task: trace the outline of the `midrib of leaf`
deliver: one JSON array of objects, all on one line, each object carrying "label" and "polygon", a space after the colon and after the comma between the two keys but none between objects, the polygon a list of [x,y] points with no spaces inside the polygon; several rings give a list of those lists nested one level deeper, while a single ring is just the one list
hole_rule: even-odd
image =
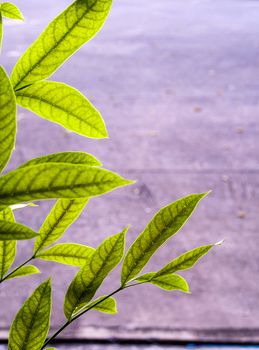
[{"label": "midrib of leaf", "polygon": [[42,241],[41,245],[38,247],[37,252],[36,250],[34,254],[35,256],[40,249],[41,249],[42,245],[44,245],[44,244],[49,236],[49,235],[55,228],[60,222],[66,214],[67,212],[70,208],[74,202],[73,198],[64,210],[57,220],[56,220],[54,225],[50,225],[51,227],[49,231],[48,229],[48,235],[46,235]]},{"label": "midrib of leaf", "polygon": [[26,332],[23,348],[20,350],[28,350],[27,347],[27,343],[29,339],[30,332],[34,323],[35,322],[39,307],[39,305],[40,305],[46,289],[48,286],[46,285],[44,289],[44,291],[42,294],[41,292],[40,298],[35,311],[31,320],[30,324],[29,331],[26,331]]},{"label": "midrib of leaf", "polygon": [[[44,54],[40,60],[39,60],[33,65],[31,67],[22,77],[19,77],[19,82],[14,86],[14,90],[17,91],[19,90],[15,88],[33,71],[50,53],[52,53],[59,45],[74,29],[81,21],[87,13],[93,9],[96,4],[98,0],[96,0],[89,8],[88,6],[86,10],[83,14],[73,25],[56,43],[55,45]],[[68,7],[71,7],[75,4],[72,4]]]},{"label": "midrib of leaf", "polygon": [[[168,226],[166,226],[161,232],[159,235],[155,237],[155,241],[153,238],[150,244],[148,249],[144,251],[145,250],[141,250],[141,254],[138,259],[134,259],[134,266],[131,271],[127,274],[127,279],[131,273],[142,259],[148,251],[149,253],[151,249],[155,244],[156,246],[157,240],[158,242],[160,238],[163,234],[168,228]],[[174,221],[177,220],[178,217],[183,215],[186,210],[186,206],[183,210],[174,217]],[[169,208],[170,213],[171,215],[171,208]],[[156,226],[155,220],[154,223]],[[190,203],[193,203],[194,199],[193,201]],[[162,215],[161,218],[163,218]],[[150,233],[150,228],[149,231]]]},{"label": "midrib of leaf", "polygon": [[[73,188],[91,187],[95,186],[99,186],[99,185],[104,183],[100,181],[99,181],[92,184],[87,185],[82,184],[74,185],[72,186],[74,187],[69,189],[73,192]],[[33,190],[29,189],[31,190],[27,193],[30,194],[35,194],[39,193],[40,194],[48,191],[49,192],[53,191],[51,190],[46,189],[42,190],[38,189],[37,190]],[[55,186],[54,189],[54,191],[64,190],[68,189],[67,186]],[[18,196],[23,195],[25,191],[18,191],[20,192],[16,192],[16,196]],[[0,200],[3,199],[10,196],[8,194],[4,196],[0,194]],[[85,198],[83,197],[74,197],[77,198]],[[113,182],[114,181],[109,181],[109,182]],[[106,185],[108,182],[105,182]]]},{"label": "midrib of leaf", "polygon": [[[26,98],[33,99],[47,104],[67,114],[68,114],[68,111],[64,108],[62,108],[62,107],[50,102],[50,101],[42,97],[40,97],[40,98],[33,95],[25,94],[24,93],[19,97],[24,98],[24,97]],[[82,119],[80,116],[75,114],[71,111],[69,111],[69,115],[73,116],[74,117],[84,123],[88,125],[89,127],[94,129],[98,132],[100,132],[100,130],[96,128],[94,124],[89,124],[87,120],[86,119]],[[65,96],[61,98],[63,99],[67,96]],[[18,91],[17,89],[16,91]]]}]

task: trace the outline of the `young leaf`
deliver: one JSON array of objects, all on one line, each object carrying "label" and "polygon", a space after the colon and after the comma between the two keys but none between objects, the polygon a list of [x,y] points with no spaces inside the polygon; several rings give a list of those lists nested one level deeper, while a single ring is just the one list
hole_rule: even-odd
[{"label": "young leaf", "polygon": [[3,170],[9,159],[13,150],[15,145],[16,131],[16,102],[15,97],[12,86],[6,73],[2,66],[0,66],[0,172]]},{"label": "young leaf", "polygon": [[96,33],[100,30],[109,12],[113,0],[75,0],[67,9],[51,22],[45,30],[35,42],[30,47],[18,61],[12,73],[12,81],[16,90],[33,83],[44,79],[53,74],[64,62],[68,58],[85,43],[94,37]]},{"label": "young leaf", "polygon": [[117,174],[104,169],[82,165],[67,164],[61,163],[46,163],[24,168],[20,168],[0,177],[0,206],[6,206],[23,202],[36,200],[60,198],[84,198],[101,195],[119,187],[127,185],[133,182],[121,177]]},{"label": "young leaf", "polygon": [[28,265],[20,268],[13,273],[5,279],[7,280],[15,278],[23,277],[24,276],[28,276],[34,274],[39,274],[40,272],[38,268],[33,265]]},{"label": "young leaf", "polygon": [[66,294],[64,305],[64,312],[68,320],[71,319],[73,313],[77,310],[85,306],[94,296],[97,290],[110,272],[118,265],[122,258],[124,252],[125,242],[125,236],[128,229],[126,229],[121,232],[106,239],[96,250],[89,261],[86,264],[77,274],[71,283]]},{"label": "young leaf", "polygon": [[161,209],[154,217],[144,230],[135,241],[127,252],[122,269],[121,284],[124,285],[141,271],[158,248],[168,239],[179,231],[180,229],[186,222],[193,212],[199,202],[208,193],[203,193],[201,194],[193,194],[178,200]]},{"label": "young leaf", "polygon": [[82,198],[84,199],[62,199],[58,200],[47,217],[40,229],[38,237],[36,239],[34,247],[34,255],[40,251],[56,241],[64,234],[67,229],[79,216],[85,207],[89,199]]},{"label": "young leaf", "polygon": [[22,204],[18,204],[10,205],[9,208],[14,211],[17,210],[22,209],[28,207],[37,207],[38,205],[34,203],[20,203]]},{"label": "young leaf", "polygon": [[179,290],[183,292],[188,293],[189,292],[189,288],[188,284],[184,278],[176,274],[170,274],[156,277],[156,273],[154,271],[153,273],[149,273],[139,277],[136,279],[140,282],[144,282],[151,283],[157,286],[162,289],[170,291],[175,290]]},{"label": "young leaf", "polygon": [[96,159],[93,155],[83,152],[60,152],[62,153],[57,153],[44,156],[32,159],[26,162],[19,167],[20,168],[28,167],[29,166],[36,165],[44,163],[64,163],[84,165],[93,166],[102,166],[102,165],[99,160]]},{"label": "young leaf", "polygon": [[156,273],[156,277],[171,274],[175,272],[192,268],[198,261],[198,260],[210,251],[215,245],[213,243],[212,245],[202,246],[194,249],[185,253],[178,257],[173,260],[160,270]]},{"label": "young leaf", "polygon": [[41,350],[49,330],[50,323],[51,303],[51,283],[49,279],[39,286],[25,302],[16,316],[11,326],[8,345],[8,350]]},{"label": "young leaf", "polygon": [[7,18],[19,20],[24,20],[24,18],[21,12],[17,6],[9,2],[5,2],[0,5],[0,8],[2,15],[3,16]]},{"label": "young leaf", "polygon": [[53,261],[64,264],[81,267],[84,266],[93,254],[95,250],[93,248],[79,244],[71,243],[61,243],[63,244],[58,244],[37,254],[36,253],[36,257],[43,260]]},{"label": "young leaf", "polygon": [[0,220],[0,241],[11,240],[25,240],[33,238],[37,236],[38,234],[28,227],[24,226],[24,225],[13,222],[6,221],[2,220]]},{"label": "young leaf", "polygon": [[28,109],[39,115],[41,117],[58,124],[69,130],[86,137],[95,138],[104,138],[108,137],[105,125],[100,113],[95,108],[86,98],[86,97],[77,90],[63,83],[48,81],[41,81],[24,88],[16,93],[17,102],[23,107]]},{"label": "young leaf", "polygon": [[[15,258],[16,252],[16,241],[12,240],[13,241],[0,241],[0,280],[2,279],[11,266]],[[0,220],[8,221],[11,222],[15,222],[14,216],[12,211],[10,208],[6,208],[6,209],[0,212]]]},{"label": "young leaf", "polygon": [[[98,311],[103,313],[110,314],[116,314],[117,312],[117,308],[116,301],[114,298],[110,297],[106,299],[105,298],[107,297],[104,296],[102,297],[100,297],[92,302],[92,303],[87,304],[86,306],[80,309],[78,309],[74,314],[73,312],[72,318],[84,311],[89,309]],[[103,301],[101,300],[104,299]]]}]

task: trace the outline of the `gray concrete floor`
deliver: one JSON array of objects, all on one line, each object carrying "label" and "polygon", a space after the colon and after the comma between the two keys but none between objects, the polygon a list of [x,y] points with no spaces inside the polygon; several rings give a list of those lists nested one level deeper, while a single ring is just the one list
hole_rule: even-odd
[{"label": "gray concrete floor", "polygon": [[[118,298],[119,314],[113,317],[93,313],[90,317],[80,320],[66,335],[74,337],[99,337],[106,338],[119,336],[176,339],[212,339],[219,338],[239,340],[259,339],[259,260],[258,247],[259,169],[258,86],[259,64],[259,1],[249,0],[165,0],[161,1],[139,0],[115,1],[109,20],[100,35],[83,48],[54,75],[53,79],[64,81],[82,90],[101,111],[107,124],[111,139],[103,141],[88,140],[65,132],[61,127],[52,125],[24,110],[20,110],[17,147],[10,164],[10,168],[28,159],[42,154],[67,150],[82,150],[91,152],[100,158],[106,167],[138,180],[136,185],[91,201],[85,213],[64,237],[63,241],[75,241],[95,246],[107,235],[117,232],[130,223],[132,228],[129,235],[129,242],[135,238],[158,208],[186,194],[213,189],[212,193],[200,206],[197,212],[179,235],[160,251],[152,260],[150,270],[155,269],[185,250],[199,245],[226,239],[223,246],[216,249],[194,270],[184,274],[190,283],[192,294],[166,293],[153,287],[143,288],[123,294]],[[38,264],[43,273],[35,279],[28,278],[8,284],[0,290],[1,305],[0,318],[3,338],[17,309],[37,284],[51,274],[54,282],[54,303],[52,324],[55,328],[63,322],[62,308],[64,292],[74,273],[73,269],[45,262]],[[1,61],[9,72],[20,55],[44,27],[70,0],[49,1],[16,0],[27,19],[25,25],[9,22],[5,27],[6,33]],[[49,208],[49,203],[41,203],[39,208],[28,209],[16,216],[37,230]],[[31,252],[31,243],[20,243],[17,262],[23,261]],[[118,281],[118,270],[105,285],[106,292]]]}]

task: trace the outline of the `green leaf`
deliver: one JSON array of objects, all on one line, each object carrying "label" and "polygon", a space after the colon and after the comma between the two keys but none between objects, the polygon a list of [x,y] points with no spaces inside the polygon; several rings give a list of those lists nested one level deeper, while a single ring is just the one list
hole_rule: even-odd
[{"label": "green leaf", "polygon": [[11,274],[5,279],[7,280],[15,278],[23,277],[24,276],[28,276],[34,274],[39,274],[40,272],[38,268],[33,265],[26,265],[28,266],[24,266],[15,271]]},{"label": "green leaf", "polygon": [[70,319],[76,310],[80,309],[86,305],[94,296],[97,290],[107,276],[120,262],[124,253],[125,243],[125,236],[128,229],[127,228],[121,232],[106,239],[96,250],[89,261],[86,264],[76,275],[70,285],[66,294],[64,305],[64,312],[67,318]]},{"label": "green leaf", "polygon": [[211,244],[213,245],[202,246],[194,249],[185,253],[178,257],[173,260],[160,270],[156,273],[156,277],[166,275],[173,273],[177,271],[186,270],[192,268],[198,261],[201,258],[209,252],[215,245],[216,244]]},{"label": "green leaf", "polygon": [[78,309],[74,314],[73,312],[72,318],[81,313],[87,310],[95,310],[103,313],[110,314],[116,314],[117,312],[117,308],[116,301],[115,299],[111,297],[108,298],[105,296],[101,297],[100,297],[92,302],[92,303],[87,304],[86,306],[80,309]]},{"label": "green leaf", "polygon": [[101,195],[110,191],[116,188],[130,184],[132,181],[126,180],[117,174],[104,169],[82,165],[78,165],[59,163],[46,163],[29,167],[17,169],[1,177],[0,178],[0,206],[6,206],[23,202],[28,201],[59,198],[84,198]]},{"label": "green leaf", "polygon": [[34,165],[36,165],[44,163],[64,163],[84,165],[93,166],[101,166],[102,164],[92,155],[87,153],[81,152],[60,152],[62,153],[57,153],[44,156],[32,159],[21,165],[19,168],[22,168]]},{"label": "green leaf", "polygon": [[58,200],[47,217],[40,229],[39,234],[35,242],[34,250],[34,254],[38,253],[38,252],[47,247],[59,239],[65,232],[68,228],[79,216],[85,207],[89,199],[82,198],[84,199],[62,199]]},{"label": "green leaf", "polygon": [[41,350],[49,330],[50,323],[51,303],[51,283],[49,279],[39,286],[25,302],[19,311],[14,320],[11,327],[10,332],[8,346],[8,350]]},{"label": "green leaf", "polygon": [[64,62],[68,58],[85,43],[94,37],[101,28],[109,12],[113,0],[78,0],[73,3],[62,13],[52,21],[40,36],[30,47],[18,61],[12,73],[12,81],[16,90],[37,81],[43,80],[53,74]]},{"label": "green leaf", "polygon": [[6,73],[2,66],[0,66],[0,172],[3,170],[9,159],[13,150],[15,145],[16,133],[16,102],[15,97],[12,86]]},{"label": "green leaf", "polygon": [[127,252],[122,269],[121,284],[124,285],[141,271],[148,262],[152,256],[163,243],[172,236],[177,233],[186,222],[193,212],[199,202],[208,193],[204,193],[200,194],[193,194],[178,200],[161,209],[154,217],[144,230],[135,241]]},{"label": "green leaf", "polygon": [[63,83],[48,81],[41,81],[24,88],[16,93],[17,102],[23,107],[28,109],[37,114],[41,117],[62,126],[67,129],[83,136],[94,138],[104,138],[108,137],[105,125],[100,113],[95,108],[86,98],[86,97],[77,90]]},{"label": "green leaf", "polygon": [[24,225],[13,222],[6,221],[2,220],[0,220],[0,241],[11,240],[25,240],[33,238],[37,236],[38,234],[28,227],[24,226]]},{"label": "green leaf", "polygon": [[5,2],[0,5],[0,8],[2,15],[3,16],[7,18],[19,20],[24,20],[24,18],[21,12],[17,6],[9,2]]},{"label": "green leaf", "polygon": [[58,244],[44,251],[37,254],[36,255],[37,258],[44,260],[52,261],[64,264],[75,266],[80,266],[80,267],[84,266],[93,254],[95,249],[84,245],[72,243],[61,243],[63,244]]},{"label": "green leaf", "polygon": [[[13,241],[0,241],[0,280],[2,279],[7,272],[11,266],[15,258],[16,254],[16,241],[12,240]],[[11,222],[15,222],[14,216],[12,211],[10,208],[6,208],[5,210],[0,212],[0,220],[8,221]]]},{"label": "green leaf", "polygon": [[152,272],[139,277],[136,280],[140,282],[144,282],[151,283],[162,289],[170,291],[175,290],[179,290],[186,293],[189,293],[189,288],[188,284],[184,278],[176,274],[170,274],[156,277],[156,273]]}]

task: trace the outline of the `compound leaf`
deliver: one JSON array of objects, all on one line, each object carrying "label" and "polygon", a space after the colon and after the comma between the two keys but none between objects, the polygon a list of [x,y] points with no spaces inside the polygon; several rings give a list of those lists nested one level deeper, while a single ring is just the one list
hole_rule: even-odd
[{"label": "compound leaf", "polygon": [[16,93],[17,102],[23,107],[32,111],[41,117],[58,124],[69,130],[86,137],[97,138],[104,138],[108,137],[105,125],[100,113],[95,108],[79,91],[63,83],[48,81],[41,81],[24,88]]},{"label": "compound leaf", "polygon": [[0,172],[3,170],[9,159],[13,150],[15,145],[16,133],[16,102],[15,97],[12,86],[6,73],[2,66],[0,66]]},{"label": "compound leaf", "polygon": [[24,18],[21,12],[17,6],[12,3],[8,2],[5,2],[0,5],[0,10],[3,16],[7,18],[19,20],[24,20]]},{"label": "compound leaf", "polygon": [[20,168],[28,167],[29,166],[36,165],[44,163],[62,163],[75,164],[91,166],[99,166],[103,165],[92,155],[84,152],[60,152],[62,153],[57,153],[44,156],[32,159],[26,162],[19,167]]},{"label": "compound leaf", "polygon": [[16,316],[12,324],[9,337],[8,348],[10,350],[41,350],[49,330],[50,323],[51,303],[51,283],[49,279],[39,286],[25,302]]},{"label": "compound leaf", "polygon": [[43,260],[53,261],[64,264],[81,267],[84,266],[93,254],[95,249],[84,245],[72,243],[62,243],[54,246],[37,254],[36,257]]},{"label": "compound leaf", "polygon": [[191,215],[199,202],[208,193],[203,193],[201,194],[193,194],[178,200],[161,209],[154,217],[144,230],[135,241],[129,249],[127,253],[123,264],[121,280],[122,285],[124,285],[138,274],[144,267],[152,256],[165,241],[178,232]]},{"label": "compound leaf", "polygon": [[105,296],[101,297],[88,304],[84,307],[80,309],[78,309],[74,314],[73,312],[72,318],[81,313],[85,311],[85,310],[89,310],[89,309],[98,311],[103,313],[110,314],[116,314],[117,312],[117,308],[116,301],[115,299],[111,297],[108,298]]},{"label": "compound leaf", "polygon": [[78,0],[73,3],[63,12],[51,22],[45,30],[23,55],[18,61],[12,73],[12,81],[16,90],[46,78],[53,74],[60,65],[85,43],[94,37],[96,33],[100,30],[109,12],[113,0]]},{"label": "compound leaf", "polygon": [[84,199],[59,199],[55,204],[39,230],[39,234],[35,242],[34,249],[34,254],[35,254],[56,241],[63,235],[68,228],[79,216],[85,207],[89,199],[82,198]]},{"label": "compound leaf", "polygon": [[17,169],[5,175],[0,178],[0,207],[6,206],[23,202],[46,199],[63,198],[84,198],[101,195],[110,191],[116,188],[130,184],[132,181],[126,180],[117,174],[104,169],[82,165],[67,164],[61,163],[46,163],[33,166]]},{"label": "compound leaf", "polygon": [[[13,241],[0,241],[0,280],[2,279],[11,266],[15,258],[16,254],[16,241],[12,240]],[[12,222],[15,222],[14,216],[12,211],[10,208],[6,208],[6,209],[0,212],[0,220]]]},{"label": "compound leaf", "polygon": [[86,264],[75,276],[70,285],[66,294],[64,305],[64,311],[67,319],[71,319],[73,313],[85,306],[94,296],[97,290],[110,272],[118,265],[122,258],[125,246],[125,236],[128,229],[126,229],[121,232],[108,238],[99,246]]},{"label": "compound leaf", "polygon": [[18,223],[1,220],[0,221],[0,241],[19,240],[25,240],[33,238],[37,236],[38,234],[30,228]]},{"label": "compound leaf", "polygon": [[38,268],[33,265],[26,265],[28,266],[24,266],[15,271],[6,278],[6,280],[13,279],[13,278],[17,278],[25,276],[28,276],[34,274],[39,274],[40,272]]},{"label": "compound leaf", "polygon": [[153,273],[149,273],[139,277],[136,279],[140,282],[145,282],[153,284],[157,286],[162,289],[170,291],[175,290],[179,290],[186,293],[189,293],[189,287],[187,282],[183,277],[176,274],[170,274],[156,277],[156,273],[154,271]]},{"label": "compound leaf", "polygon": [[209,252],[215,245],[213,244],[211,245],[203,246],[199,247],[187,252],[176,258],[169,263],[161,269],[156,273],[156,277],[170,274],[175,272],[192,268],[198,261],[201,258]]}]

